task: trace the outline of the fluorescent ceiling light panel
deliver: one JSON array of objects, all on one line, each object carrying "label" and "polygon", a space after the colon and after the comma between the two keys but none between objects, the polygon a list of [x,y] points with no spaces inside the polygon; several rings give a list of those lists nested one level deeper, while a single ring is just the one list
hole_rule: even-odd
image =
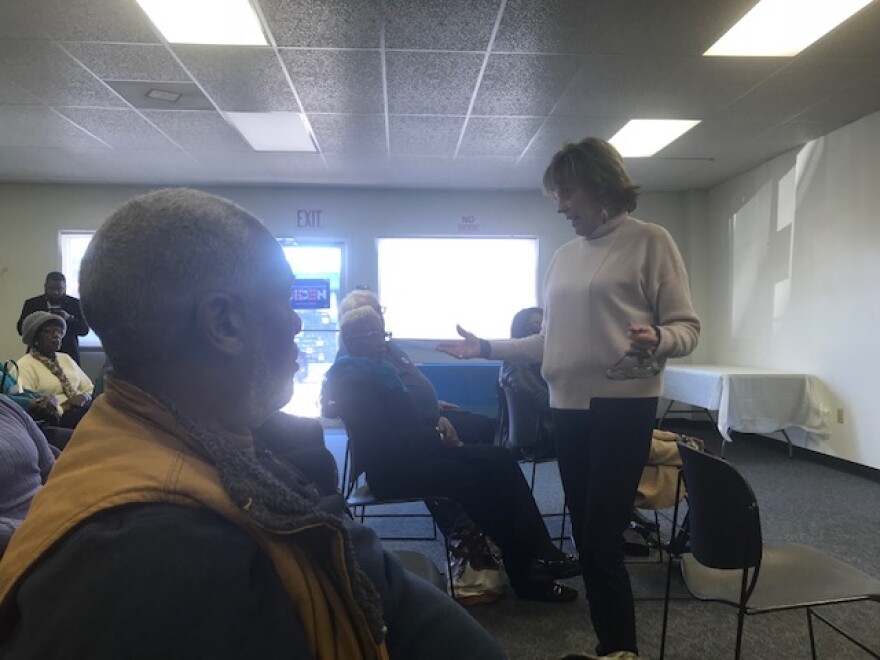
[{"label": "fluorescent ceiling light panel", "polygon": [[169,43],[229,45],[268,45],[259,20],[248,0],[136,0],[143,10]]},{"label": "fluorescent ceiling light panel", "polygon": [[256,151],[316,152],[305,117],[299,113],[287,112],[254,113],[238,112],[225,112],[224,115],[229,122],[236,127],[241,134]]},{"label": "fluorescent ceiling light panel", "polygon": [[650,157],[685,133],[700,122],[700,120],[635,119],[630,121],[610,139],[611,144],[620,152],[623,157]]},{"label": "fluorescent ceiling light panel", "polygon": [[705,52],[703,56],[758,56],[773,57],[794,56],[874,0],[760,0],[745,16]]}]

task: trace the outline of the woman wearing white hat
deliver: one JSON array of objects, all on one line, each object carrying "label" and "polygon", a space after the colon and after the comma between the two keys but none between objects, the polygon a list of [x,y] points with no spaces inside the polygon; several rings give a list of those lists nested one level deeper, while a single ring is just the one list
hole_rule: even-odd
[{"label": "woman wearing white hat", "polygon": [[71,357],[59,351],[62,339],[66,332],[66,323],[63,318],[49,312],[37,311],[27,316],[22,323],[22,341],[28,348],[27,354],[18,360],[19,382],[22,387],[56,398],[61,427],[74,428],[90,406],[94,387],[92,381]]}]

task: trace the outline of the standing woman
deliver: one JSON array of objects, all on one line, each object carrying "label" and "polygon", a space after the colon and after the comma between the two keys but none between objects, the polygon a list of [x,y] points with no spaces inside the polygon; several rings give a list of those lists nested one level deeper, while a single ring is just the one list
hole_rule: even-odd
[{"label": "standing woman", "polygon": [[552,425],[566,501],[572,516],[573,532],[580,555],[593,626],[599,641],[597,656],[628,659],[638,658],[633,597],[624,561],[623,533],[629,522],[640,474],[649,451],[658,398],[663,389],[662,371],[666,358],[689,355],[697,345],[700,323],[691,303],[686,269],[674,241],[666,230],[628,215],[636,208],[637,186],[630,180],[617,149],[602,139],[588,138],[559,150],[547,168],[543,182],[545,191],[557,201],[558,211],[570,221],[577,237],[556,250],[544,280],[544,320],[541,333],[530,337],[488,342],[458,327],[464,341],[441,343],[437,349],[459,358],[483,358],[542,362],[542,373],[549,386]]}]

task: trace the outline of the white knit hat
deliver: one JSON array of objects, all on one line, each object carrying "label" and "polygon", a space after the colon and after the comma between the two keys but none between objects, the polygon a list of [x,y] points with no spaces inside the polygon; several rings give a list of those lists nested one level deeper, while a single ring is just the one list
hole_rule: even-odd
[{"label": "white knit hat", "polygon": [[62,329],[62,336],[66,334],[67,328],[66,322],[61,316],[45,311],[37,311],[28,315],[22,322],[22,340],[25,345],[30,347],[41,327],[48,322],[52,322],[60,325]]}]

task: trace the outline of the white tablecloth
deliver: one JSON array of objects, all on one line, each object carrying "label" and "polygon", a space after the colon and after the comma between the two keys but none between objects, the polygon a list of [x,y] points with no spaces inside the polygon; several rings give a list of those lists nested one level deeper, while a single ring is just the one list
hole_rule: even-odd
[{"label": "white tablecloth", "polygon": [[831,434],[827,422],[828,410],[819,397],[814,377],[807,374],[790,373],[758,368],[711,365],[667,365],[664,376],[664,398],[718,412],[717,426],[725,440],[730,441],[729,430],[751,433],[768,433],[794,427],[823,438]]}]

